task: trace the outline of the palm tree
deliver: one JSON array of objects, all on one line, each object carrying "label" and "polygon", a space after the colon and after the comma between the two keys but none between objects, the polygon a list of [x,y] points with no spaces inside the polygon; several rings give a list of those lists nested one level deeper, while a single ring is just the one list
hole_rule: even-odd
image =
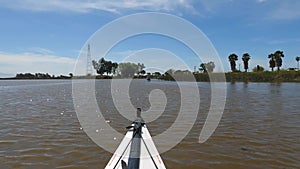
[{"label": "palm tree", "polygon": [[233,53],[234,54],[229,55],[229,57],[228,57],[231,67],[232,72],[235,72],[236,70],[236,63],[234,63],[238,60],[238,56],[237,55]]},{"label": "palm tree", "polygon": [[275,55],[276,65],[278,69],[279,72],[281,65],[282,67],[282,57],[284,57],[283,51],[277,51],[273,54]]},{"label": "palm tree", "polygon": [[244,53],[242,58],[244,65],[245,72],[247,72],[248,68],[248,63],[250,59],[250,55],[248,53]]},{"label": "palm tree", "polygon": [[300,56],[297,56],[296,58],[298,70],[299,70],[299,64]]},{"label": "palm tree", "polygon": [[270,57],[269,66],[272,70],[273,72],[274,70],[275,65],[276,67],[275,56],[273,53],[269,54],[268,57],[269,59]]}]

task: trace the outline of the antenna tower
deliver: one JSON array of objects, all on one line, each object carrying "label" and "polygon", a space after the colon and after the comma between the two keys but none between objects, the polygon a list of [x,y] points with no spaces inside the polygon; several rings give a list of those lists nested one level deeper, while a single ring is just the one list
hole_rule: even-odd
[{"label": "antenna tower", "polygon": [[92,74],[92,65],[91,61],[92,63],[91,58],[90,44],[88,44],[87,59],[86,70],[86,74],[87,76],[91,76]]}]

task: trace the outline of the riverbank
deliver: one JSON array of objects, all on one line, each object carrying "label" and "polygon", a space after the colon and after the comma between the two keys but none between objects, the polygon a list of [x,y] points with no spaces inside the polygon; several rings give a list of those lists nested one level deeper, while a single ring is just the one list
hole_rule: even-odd
[{"label": "riverbank", "polygon": [[227,73],[225,74],[227,82],[228,81],[235,82],[300,82],[300,72],[294,71],[276,71],[272,72],[266,71],[268,72],[250,72],[244,73],[246,72],[232,73]]},{"label": "riverbank", "polygon": [[[263,72],[229,72],[225,73],[226,81],[229,82],[300,82],[300,72],[298,71],[276,71],[272,72],[267,71]],[[209,74],[205,73],[196,73],[192,74],[180,75],[173,74],[175,75],[169,75],[161,76],[160,79],[163,80],[174,81],[175,79],[181,81],[189,81],[194,77],[197,82],[209,82],[210,78]],[[221,73],[212,73],[211,75],[215,80],[219,81],[223,81],[222,76],[224,75]]]},{"label": "riverbank", "polygon": [[61,80],[59,79],[63,80],[72,79],[71,77],[65,76],[61,76],[57,77],[45,78],[28,78],[30,77],[26,78],[20,78],[14,77],[4,78],[0,78],[0,80]]},{"label": "riverbank", "polygon": [[[229,72],[225,73],[226,81],[229,82],[300,82],[300,71],[275,71],[273,72],[267,71],[263,72]],[[176,73],[172,75],[166,74],[159,76],[151,76],[151,79],[157,79],[169,81],[192,81],[196,80],[198,82],[211,82],[209,74],[205,73],[194,73],[176,74]],[[20,77],[4,78],[0,78],[0,80],[27,80],[60,79],[113,79],[111,78],[118,79],[123,79],[119,76],[114,77],[105,75],[98,75],[96,76],[77,76],[71,77],[73,76],[42,77],[28,76]],[[218,81],[224,81],[222,73],[212,73],[211,77]],[[146,79],[146,76],[135,76],[134,79]]]},{"label": "riverbank", "polygon": [[71,74],[70,72],[69,76],[62,75],[58,76],[52,75],[52,76],[47,73],[34,73],[36,74],[28,73],[19,73],[18,75],[17,73],[15,77],[12,77],[0,78],[0,80],[45,80],[43,79],[47,80],[52,79],[58,80],[56,79],[71,79],[73,76],[72,72]]}]

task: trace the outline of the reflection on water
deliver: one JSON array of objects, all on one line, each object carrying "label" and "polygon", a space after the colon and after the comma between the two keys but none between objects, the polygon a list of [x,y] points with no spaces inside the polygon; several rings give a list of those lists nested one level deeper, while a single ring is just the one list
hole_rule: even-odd
[{"label": "reflection on water", "polygon": [[[218,168],[222,169],[233,168],[300,168],[300,110],[299,102],[300,92],[300,85],[296,83],[228,83],[228,94],[225,111],[219,126],[211,138],[203,144],[198,144],[199,134],[208,111],[210,104],[210,91],[209,83],[199,83],[201,101],[198,119],[192,130],[182,142],[171,150],[161,155],[168,168]],[[0,160],[1,168],[103,168],[110,158],[111,154],[96,146],[82,130],[73,107],[71,81],[56,80],[42,81],[0,81]],[[180,93],[175,82],[153,81],[149,82],[137,80],[133,82],[130,90],[132,105],[143,107],[146,111],[150,105],[147,95],[152,89],[159,89],[165,92],[168,100],[166,109],[160,118],[148,124],[150,132],[154,135],[161,133],[171,126],[178,113],[180,105]],[[120,132],[126,132],[125,128],[130,122],[117,112],[111,99],[108,80],[98,80],[96,84],[97,94],[97,100],[105,117],[111,121],[110,125]]]}]

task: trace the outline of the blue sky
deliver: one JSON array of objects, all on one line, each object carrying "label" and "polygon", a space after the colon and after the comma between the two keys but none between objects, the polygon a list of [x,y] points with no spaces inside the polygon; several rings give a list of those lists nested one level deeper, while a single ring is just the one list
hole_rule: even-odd
[{"label": "blue sky", "polygon": [[[103,1],[91,0],[87,1],[71,0],[1,0],[0,6],[0,77],[4,74],[12,75],[22,72],[43,72],[58,75],[73,72],[75,63],[81,49],[88,39],[99,29],[110,22],[123,16],[140,12],[163,12],[181,17],[192,23],[206,34],[218,52],[223,64],[225,71],[229,71],[228,55],[232,53],[238,54],[240,64],[242,54],[247,52],[251,55],[250,66],[251,70],[257,63],[268,69],[267,55],[278,50],[283,50],[285,54],[283,68],[296,67],[295,57],[300,55],[300,1],[296,0],[199,0],[174,0],[170,1],[164,0],[151,0],[139,1],[135,0]],[[169,53],[161,51],[168,51],[180,57],[191,69],[201,63],[190,58],[194,54],[181,44],[172,39],[151,35],[137,37],[133,37],[116,45],[114,49],[105,57],[109,60],[121,61],[120,58],[129,56],[138,51],[149,48],[160,48],[157,54]]]}]

